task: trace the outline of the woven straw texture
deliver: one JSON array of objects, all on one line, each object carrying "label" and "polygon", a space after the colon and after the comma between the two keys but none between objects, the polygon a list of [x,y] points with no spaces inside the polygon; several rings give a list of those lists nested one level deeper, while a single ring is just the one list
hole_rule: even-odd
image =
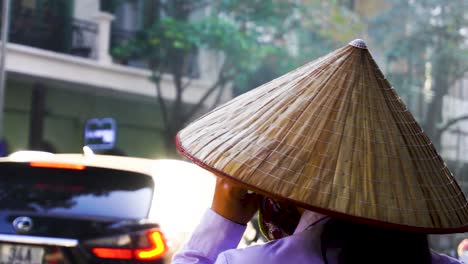
[{"label": "woven straw texture", "polygon": [[233,179],[247,187],[264,194],[294,202],[306,208],[338,216],[373,223],[387,224],[396,228],[429,233],[453,233],[467,230],[468,222],[467,201],[456,181],[424,132],[381,72],[367,49],[353,45],[347,45],[236,98],[200,118],[178,133],[176,140],[180,151],[195,162],[219,175]]}]

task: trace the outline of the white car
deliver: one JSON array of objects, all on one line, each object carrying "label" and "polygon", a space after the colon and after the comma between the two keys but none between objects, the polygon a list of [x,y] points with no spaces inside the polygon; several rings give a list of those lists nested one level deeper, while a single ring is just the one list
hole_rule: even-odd
[{"label": "white car", "polygon": [[156,160],[117,156],[73,154],[57,154],[23,151],[0,159],[0,263],[58,264],[65,263],[169,263],[174,252],[178,250],[190,235],[205,211],[210,206],[215,184],[215,175],[191,163],[178,160]]}]

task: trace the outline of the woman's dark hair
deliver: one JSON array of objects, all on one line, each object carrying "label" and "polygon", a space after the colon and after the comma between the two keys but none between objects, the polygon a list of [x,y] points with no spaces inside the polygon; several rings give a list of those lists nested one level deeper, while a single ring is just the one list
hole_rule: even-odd
[{"label": "woman's dark hair", "polygon": [[431,264],[431,258],[427,235],[415,233],[411,233],[385,229],[331,218],[325,223],[323,231],[321,235],[321,251],[324,263],[328,264],[327,253],[327,249],[339,249],[338,254],[338,264],[350,264],[357,263],[361,264],[370,263],[377,263],[381,264],[388,263],[410,263]]}]

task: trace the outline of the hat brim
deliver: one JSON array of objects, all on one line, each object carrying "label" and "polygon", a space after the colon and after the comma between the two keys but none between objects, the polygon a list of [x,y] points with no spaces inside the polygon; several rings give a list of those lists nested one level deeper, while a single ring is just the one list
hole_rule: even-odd
[{"label": "hat brim", "polygon": [[418,227],[393,223],[351,215],[303,203],[280,196],[274,193],[270,193],[258,188],[255,186],[247,184],[215,168],[206,164],[194,156],[183,147],[180,141],[179,132],[175,138],[175,143],[178,151],[187,158],[199,166],[215,174],[216,176],[225,178],[234,182],[240,186],[246,189],[265,196],[270,197],[279,201],[282,201],[297,205],[302,208],[319,213],[344,220],[352,221],[357,223],[373,225],[373,226],[415,233],[436,234],[447,234],[468,232],[468,226],[464,226],[451,228],[434,228]]}]

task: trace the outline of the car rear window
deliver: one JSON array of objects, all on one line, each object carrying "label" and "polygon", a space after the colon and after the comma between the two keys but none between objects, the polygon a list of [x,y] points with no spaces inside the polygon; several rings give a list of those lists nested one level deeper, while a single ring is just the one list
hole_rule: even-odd
[{"label": "car rear window", "polygon": [[144,174],[102,168],[88,167],[82,170],[48,168],[32,167],[27,163],[0,163],[0,210],[12,210],[31,211],[41,213],[51,213],[124,218],[142,218],[146,217],[150,207],[154,185],[152,178]]}]

